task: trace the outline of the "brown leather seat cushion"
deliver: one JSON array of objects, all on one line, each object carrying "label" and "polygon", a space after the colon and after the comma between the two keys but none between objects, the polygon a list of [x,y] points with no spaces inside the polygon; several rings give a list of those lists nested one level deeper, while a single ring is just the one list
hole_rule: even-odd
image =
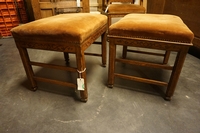
[{"label": "brown leather seat cushion", "polygon": [[137,13],[145,13],[145,8],[142,6],[131,4],[110,4],[108,10],[108,14],[123,14],[134,13],[132,12]]},{"label": "brown leather seat cushion", "polygon": [[33,37],[40,38],[53,38],[57,40],[60,40],[79,44],[81,43],[90,36],[103,26],[107,24],[107,17],[104,15],[99,14],[81,13],[74,13],[70,14],[62,14],[37,20],[26,24],[21,25],[16,27],[11,30],[12,34],[16,34],[14,35],[18,37],[35,38]]},{"label": "brown leather seat cushion", "polygon": [[194,37],[194,35],[192,32],[184,23],[178,16],[163,14],[129,14],[114,24],[109,27],[109,36],[121,37],[142,38],[159,40],[170,41],[178,42],[191,43]]}]

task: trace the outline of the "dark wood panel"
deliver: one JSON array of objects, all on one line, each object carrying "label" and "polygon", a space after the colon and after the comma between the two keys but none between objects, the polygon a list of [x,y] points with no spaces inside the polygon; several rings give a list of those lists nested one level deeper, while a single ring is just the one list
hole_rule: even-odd
[{"label": "dark wood panel", "polygon": [[26,11],[27,9],[27,13],[28,19],[29,21],[33,21],[34,19],[33,11],[31,3],[31,0],[24,0]]},{"label": "dark wood panel", "polygon": [[200,57],[200,13],[200,0],[166,0],[163,12],[164,13],[174,14],[180,16],[186,24],[193,32],[195,35],[195,37],[193,41],[194,46],[191,49],[190,47],[189,53],[197,57]]},{"label": "dark wood panel", "polygon": [[159,14],[163,13],[163,12],[165,5],[165,0],[147,0],[147,13],[158,13]]}]

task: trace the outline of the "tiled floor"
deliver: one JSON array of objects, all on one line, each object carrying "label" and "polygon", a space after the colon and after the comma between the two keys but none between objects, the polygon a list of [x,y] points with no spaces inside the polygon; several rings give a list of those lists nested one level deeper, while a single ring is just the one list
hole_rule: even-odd
[{"label": "tiled floor", "polygon": [[[107,71],[108,67],[101,67],[101,59],[97,57],[86,56],[87,78],[89,93],[89,98],[87,103],[83,103],[74,98],[74,90],[65,87],[46,84],[47,83],[39,83],[39,89],[35,92],[30,91],[28,82],[16,47],[13,38],[0,39],[0,64],[0,133],[200,133],[200,60],[193,56],[188,54],[173,97],[171,102],[165,101],[162,97],[165,88],[162,88],[140,83],[116,79],[114,89],[106,88],[107,76]],[[165,71],[155,70],[147,70],[143,68],[134,68],[128,65],[118,65],[117,70],[132,74],[148,74],[156,78],[160,78],[163,80],[167,80],[169,73]],[[31,59],[35,60],[39,60],[47,62],[64,64],[63,53],[30,50]],[[71,74],[64,71],[57,71],[40,68],[34,68],[36,74],[66,80],[76,81],[76,74]],[[75,65],[75,60],[74,55],[70,55],[70,65]],[[88,50],[99,50],[98,46],[93,46]],[[119,47],[118,52],[118,56],[122,55]],[[145,60],[150,57],[142,56]],[[171,60],[174,56],[174,53],[172,53]],[[134,54],[130,57],[135,57]]]}]

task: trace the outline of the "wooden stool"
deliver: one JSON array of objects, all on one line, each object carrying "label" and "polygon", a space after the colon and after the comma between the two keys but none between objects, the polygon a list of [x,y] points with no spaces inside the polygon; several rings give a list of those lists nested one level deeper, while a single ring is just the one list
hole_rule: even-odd
[{"label": "wooden stool", "polygon": [[[115,77],[118,77],[135,81],[147,83],[156,85],[165,86],[167,87],[165,98],[166,100],[170,100],[174,92],[184,61],[189,47],[192,46],[192,41],[194,37],[193,33],[189,29],[183,22],[179,17],[172,15],[167,15],[145,14],[129,14],[114,24],[109,27],[109,33],[108,37],[109,41],[109,64],[108,83],[108,87],[113,87]],[[139,77],[117,73],[115,71],[115,62],[118,62],[147,67],[158,68],[162,69],[171,70],[172,72],[170,77],[169,82],[165,82],[156,80]],[[116,45],[121,45],[124,47],[130,46],[135,47],[152,49],[168,51],[166,55],[165,53],[165,58],[163,62],[159,64],[158,63],[154,63],[143,61],[138,61],[134,60],[126,59],[126,47],[123,51],[124,55],[123,58],[116,58]],[[177,52],[177,55],[173,66],[167,65],[168,57],[171,50]]]},{"label": "wooden stool", "polygon": [[[97,54],[95,53],[90,55],[97,55],[102,57],[102,62],[104,67],[106,64],[106,34],[105,34],[107,26],[107,16],[99,14],[81,13],[75,13],[73,14],[63,14],[50,17],[42,19],[19,26],[12,29],[11,31],[14,38],[22,60],[27,76],[30,81],[33,90],[37,90],[37,85],[36,81],[47,82],[70,87],[77,89],[77,84],[50,79],[35,76],[32,67],[32,65],[49,68],[56,69],[64,70],[74,72],[78,71],[84,81],[83,87],[80,92],[81,100],[86,102],[88,98],[87,88],[86,75],[85,68],[86,70],[84,52],[99,36],[101,36],[102,50],[102,54]],[[76,54],[76,60],[77,68],[70,67],[36,62],[30,61],[28,53],[26,48],[36,49],[65,52],[65,57],[68,57],[66,53],[72,53]]]}]

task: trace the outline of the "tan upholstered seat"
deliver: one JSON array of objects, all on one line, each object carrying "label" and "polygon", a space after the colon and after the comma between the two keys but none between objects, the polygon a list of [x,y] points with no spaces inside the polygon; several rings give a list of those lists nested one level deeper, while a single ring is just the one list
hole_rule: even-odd
[{"label": "tan upholstered seat", "polygon": [[[77,14],[62,14],[46,18],[40,19],[36,21],[28,23],[29,24],[22,25],[12,29],[12,33],[14,36],[18,35],[24,37],[29,37],[38,36],[42,39],[46,37],[49,39],[63,41],[68,42],[72,44],[80,44],[85,40],[89,38],[91,34],[92,34],[103,27],[107,22],[104,15],[100,15],[85,13],[79,13]],[[52,36],[53,38],[48,38],[51,37]]]},{"label": "tan upholstered seat", "polygon": [[[192,32],[183,22],[178,16],[171,15],[145,14],[129,14],[114,24],[109,27],[109,33],[108,37],[109,41],[109,63],[108,86],[113,87],[114,82],[114,78],[117,77],[151,84],[164,86],[168,87],[165,96],[165,100],[170,100],[174,92],[181,70],[188,50],[191,45],[192,47],[192,42],[194,35]],[[178,52],[173,66],[169,66],[165,60],[163,63],[154,63],[150,62],[138,61],[127,59],[126,58],[123,53],[123,58],[116,57],[116,45],[121,45],[124,47],[130,46],[131,47],[145,48],[152,50],[156,50],[171,51]],[[127,75],[115,72],[115,62],[119,62],[124,63],[146,67],[158,68],[162,69],[171,70],[172,72],[170,77],[169,82],[160,81],[146,78]],[[157,54],[153,53],[152,55],[160,55],[162,54]],[[126,50],[123,49],[123,51],[126,54]],[[167,59],[163,59],[168,61],[169,57]],[[147,54],[151,54],[148,51]]]},{"label": "tan upholstered seat", "polygon": [[128,14],[122,19],[118,22],[110,27],[110,31],[109,35],[120,36],[135,38],[140,38],[151,39],[167,41],[180,42],[191,43],[191,41],[193,37],[193,35],[186,25],[183,22],[180,17],[172,15],[146,14]]},{"label": "tan upholstered seat", "polygon": [[[86,102],[88,97],[87,90],[87,84],[86,79],[85,64],[84,51],[101,35],[102,52],[101,54],[95,53],[88,53],[92,55],[102,56],[102,63],[104,67],[106,63],[106,34],[105,34],[107,26],[107,16],[99,14],[81,13],[76,13],[72,14],[63,14],[50,17],[38,20],[25,24],[24,24],[12,29],[11,31],[15,40],[17,47],[20,53],[23,64],[26,71],[27,76],[31,83],[33,90],[37,90],[37,85],[36,81],[40,81],[58,84],[70,87],[77,89],[77,85],[73,83],[66,82],[40,77],[35,76],[32,69],[32,65],[57,69],[75,72],[81,72],[81,77],[84,79],[85,89],[80,91],[81,95],[81,100]],[[27,49],[28,48],[57,51],[64,52],[67,59],[68,57],[68,53],[72,53],[76,54],[76,58],[77,68],[72,67],[68,67],[36,62],[30,61]]]}]

